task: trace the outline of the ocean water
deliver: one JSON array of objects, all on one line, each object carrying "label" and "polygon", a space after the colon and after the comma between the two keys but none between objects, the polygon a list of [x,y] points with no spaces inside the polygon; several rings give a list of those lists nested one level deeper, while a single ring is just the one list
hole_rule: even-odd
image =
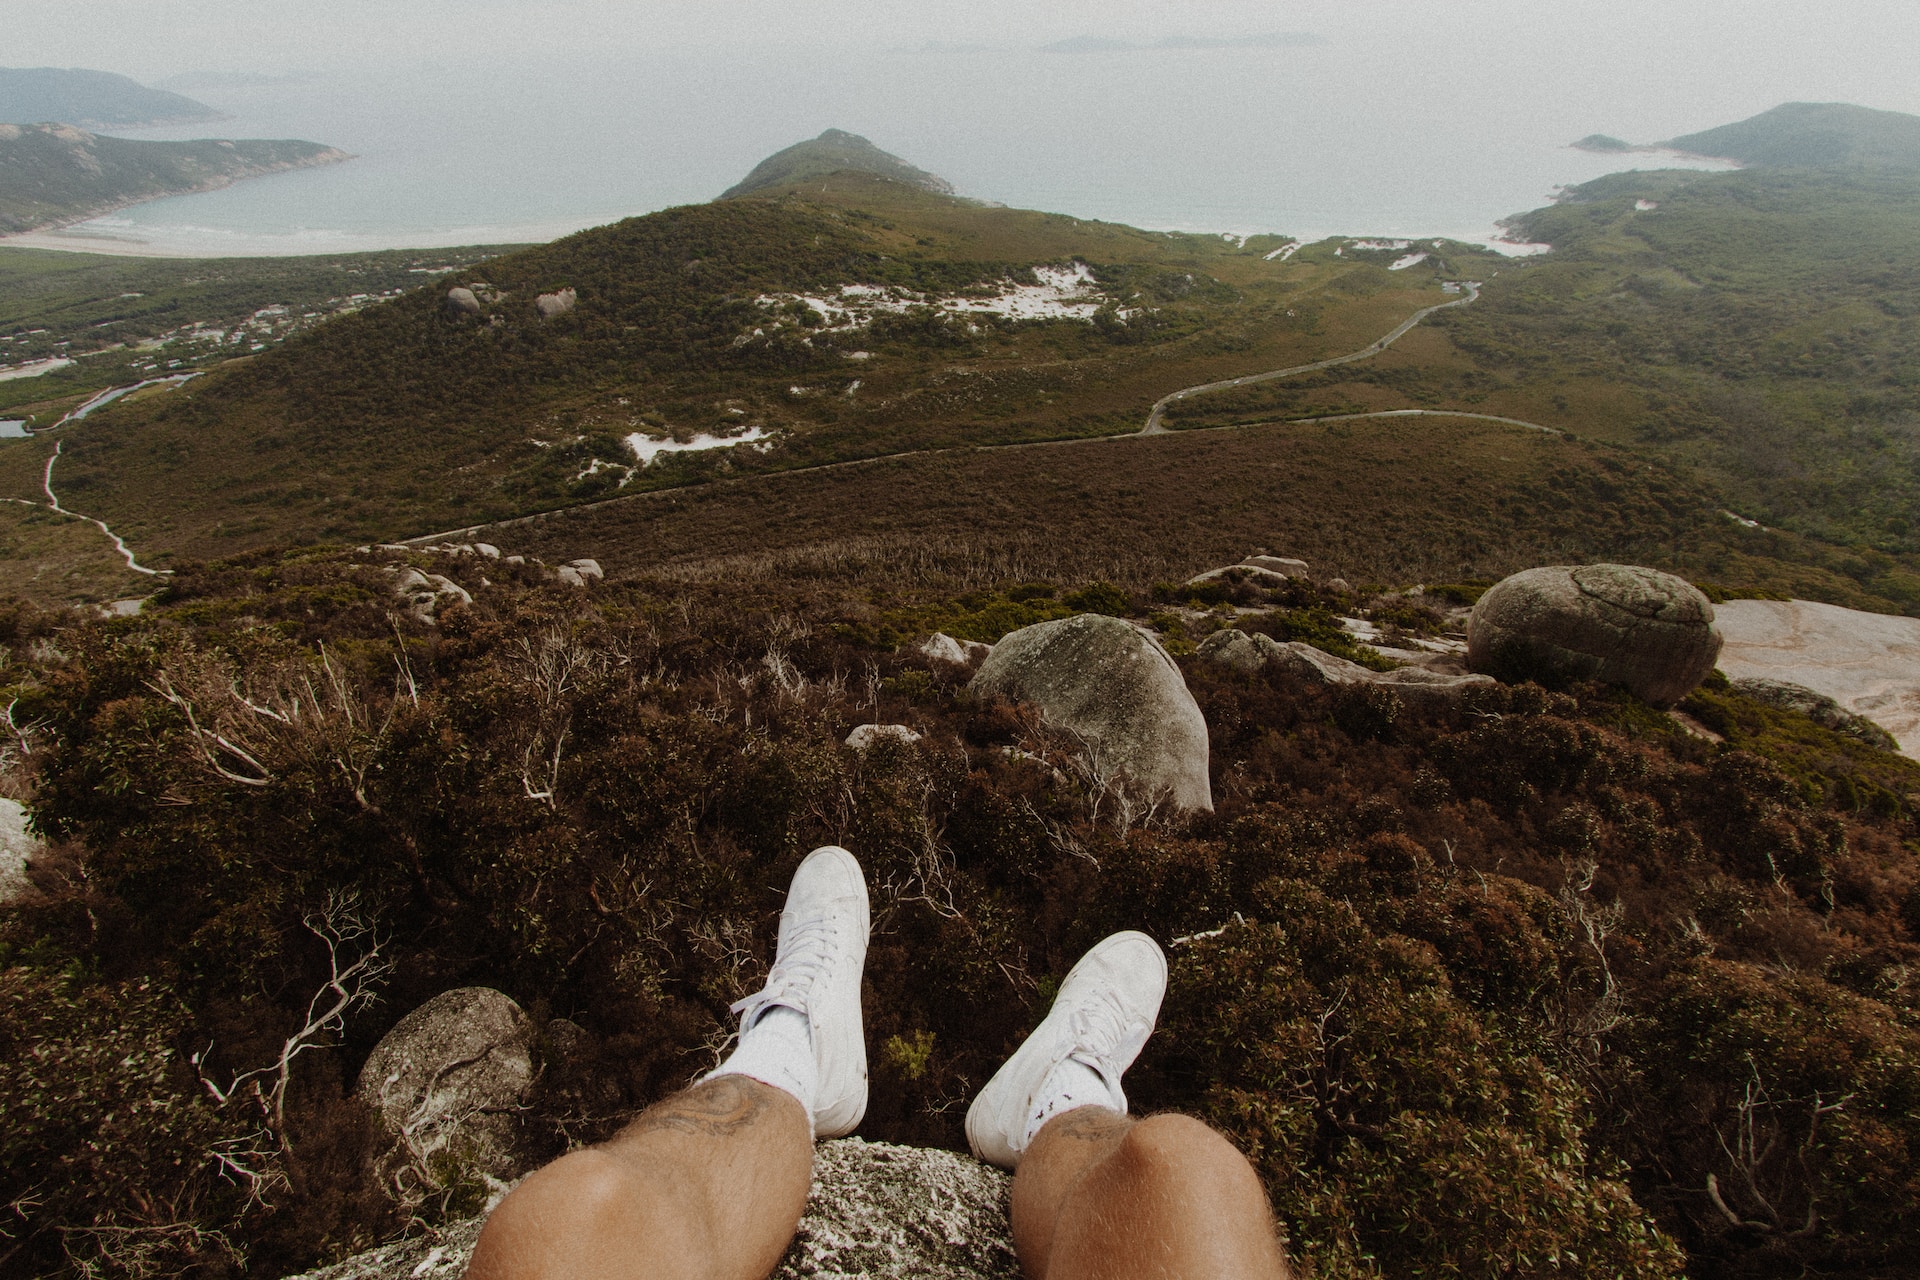
[{"label": "ocean water", "polygon": [[234,117],[221,125],[125,132],[130,137],[301,137],[348,149],[356,160],[133,207],[36,242],[180,255],[279,254],[547,240],[585,227],[717,195],[770,152],[833,126],[860,133],[977,198],[1153,228],[1248,234],[1496,237],[1498,219],[1548,203],[1556,189],[1626,167],[1676,164],[1675,157],[1592,155],[1566,145],[1591,131],[1624,132],[1636,121],[1674,124],[1669,134],[1737,118],[1771,102],[1674,103],[1626,115],[1600,93],[1567,93],[1544,77],[1474,75],[1443,58],[1402,57],[1368,72],[1369,45],[1338,38],[1318,47],[1057,54],[1031,49],[928,49],[859,54],[812,51],[660,54],[518,66],[432,63],[381,75],[321,74],[253,87],[182,87]]}]

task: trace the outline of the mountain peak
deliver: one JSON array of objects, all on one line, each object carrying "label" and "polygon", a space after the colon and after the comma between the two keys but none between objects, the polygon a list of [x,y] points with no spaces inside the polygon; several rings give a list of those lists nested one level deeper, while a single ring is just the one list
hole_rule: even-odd
[{"label": "mountain peak", "polygon": [[723,193],[722,199],[739,197],[844,171],[865,172],[941,195],[955,195],[953,185],[881,149],[865,137],[831,127],[816,137],[783,149],[764,159],[740,182]]}]

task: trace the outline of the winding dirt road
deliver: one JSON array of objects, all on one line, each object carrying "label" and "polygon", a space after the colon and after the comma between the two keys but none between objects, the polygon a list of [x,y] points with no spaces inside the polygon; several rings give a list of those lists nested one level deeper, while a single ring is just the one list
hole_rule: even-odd
[{"label": "winding dirt road", "polygon": [[[1317,371],[1373,357],[1383,352],[1425,319],[1438,311],[1471,303],[1479,298],[1479,286],[1476,281],[1464,284],[1465,296],[1418,311],[1385,336],[1359,351],[1304,365],[1260,373],[1189,387],[1169,394],[1153,405],[1148,420],[1139,435],[1165,434],[1169,431],[1162,423],[1163,412],[1173,403],[1204,393],[1247,386]],[[1356,417],[1374,415],[1348,415]]]},{"label": "winding dirt road", "polygon": [[[711,482],[734,485],[752,482],[757,476],[831,470],[870,465],[902,457],[939,453],[992,451],[1083,445],[1152,436],[1244,429],[1272,423],[1246,423],[1172,431],[1161,424],[1161,414],[1170,403],[1209,391],[1270,381],[1362,360],[1380,354],[1434,312],[1474,302],[1479,296],[1479,284],[1467,281],[1465,296],[1421,309],[1379,339],[1360,350],[1313,363],[1185,388],[1166,396],[1154,405],[1145,428],[1119,436],[1075,437],[1069,439],[916,450]],[[551,517],[678,491],[662,488],[402,539],[398,545],[421,546],[451,542],[471,541],[483,531],[530,524]],[[1445,410],[1405,409],[1282,420],[1287,426],[1366,419],[1424,416],[1461,418],[1499,423],[1562,436],[1562,429],[1509,417]]]},{"label": "winding dirt road", "polygon": [[43,488],[47,495],[49,508],[58,513],[86,521],[98,527],[113,543],[116,549],[125,559],[130,570],[151,576],[165,576],[169,571],[152,569],[139,564],[134,554],[120,535],[114,533],[104,521],[62,507],[52,487],[52,476],[54,465],[61,453],[64,441],[57,441],[55,450],[48,457],[43,477]]},{"label": "winding dirt road", "polygon": [[[1193,386],[1169,394],[1153,405],[1147,424],[1139,431],[1115,437],[1086,437],[985,446],[961,446],[916,450],[791,470],[820,471],[869,465],[898,458],[936,453],[1068,446],[1175,433],[1163,425],[1162,416],[1168,405],[1207,392],[1257,384],[1325,369],[1378,356],[1433,313],[1477,301],[1480,293],[1478,283],[1464,283],[1465,296],[1418,310],[1384,336],[1360,350],[1316,362]],[[420,545],[471,539],[482,531],[526,524],[552,517],[677,491],[662,488],[402,539],[402,545]],[[1558,428],[1507,417],[1451,410],[1404,409],[1321,416],[1282,420],[1290,425],[1415,416],[1450,417],[1498,423],[1554,434],[1565,434]],[[52,470],[61,450],[59,443],[47,462],[43,483],[51,510],[93,523],[109,538],[134,572],[162,577],[169,572],[140,565],[131,549],[105,522],[61,507],[52,487]],[[194,375],[176,375],[101,394],[61,420],[58,426],[86,417],[91,411],[132,392],[163,382],[181,382]],[[1266,423],[1253,423],[1188,429],[1194,431],[1235,430]],[[740,477],[718,483],[748,483],[762,475],[791,474],[785,471]]]}]

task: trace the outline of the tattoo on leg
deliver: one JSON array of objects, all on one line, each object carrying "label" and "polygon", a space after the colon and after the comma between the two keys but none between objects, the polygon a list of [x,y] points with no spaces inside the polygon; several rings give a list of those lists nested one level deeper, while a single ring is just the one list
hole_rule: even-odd
[{"label": "tattoo on leg", "polygon": [[667,1099],[644,1112],[621,1134],[621,1138],[659,1131],[672,1131],[711,1137],[729,1137],[755,1122],[768,1108],[770,1088],[744,1077],[722,1076]]},{"label": "tattoo on leg", "polygon": [[1057,1121],[1057,1132],[1062,1136],[1084,1141],[1097,1141],[1110,1138],[1123,1131],[1133,1123],[1129,1117],[1104,1107],[1088,1106],[1067,1113]]}]

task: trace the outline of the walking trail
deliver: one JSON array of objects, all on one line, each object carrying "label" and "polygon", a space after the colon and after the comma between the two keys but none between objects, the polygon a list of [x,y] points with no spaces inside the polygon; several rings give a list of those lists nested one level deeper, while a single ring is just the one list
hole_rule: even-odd
[{"label": "walking trail", "polygon": [[[1479,284],[1468,282],[1463,297],[1421,309],[1380,339],[1357,351],[1313,363],[1190,387],[1170,394],[1155,404],[1144,429],[1119,436],[1075,437],[1070,439],[916,450],[711,482],[738,486],[768,475],[835,470],[872,465],[895,459],[929,454],[1065,447],[1155,436],[1244,429],[1268,423],[1243,423],[1172,431],[1161,424],[1162,413],[1170,403],[1210,391],[1280,379],[1368,358],[1380,354],[1427,317],[1442,309],[1469,304],[1479,298]],[[660,489],[610,498],[404,539],[399,545],[421,546],[452,541],[469,541],[481,531],[527,525],[552,517],[681,491],[677,489]],[[1508,417],[1459,411],[1419,409],[1402,409],[1282,420],[1291,425],[1403,417],[1444,417],[1493,422],[1558,435],[1566,434],[1559,428]]]},{"label": "walking trail", "polygon": [[[766,475],[829,470],[870,465],[899,458],[938,453],[1072,446],[1138,437],[1236,429],[1265,424],[1232,424],[1175,432],[1163,425],[1162,416],[1169,405],[1193,396],[1305,374],[1379,355],[1428,317],[1441,310],[1474,302],[1479,298],[1479,284],[1467,282],[1463,297],[1420,309],[1381,338],[1357,351],[1307,364],[1198,385],[1173,392],[1154,404],[1142,430],[1117,437],[1088,437],[987,446],[966,446],[917,450],[744,477],[718,483],[742,484]],[[670,488],[610,498],[403,539],[403,545],[419,545],[470,538],[483,531],[527,524],[560,515],[677,492]],[[1446,410],[1404,409],[1321,416],[1284,420],[1291,425],[1419,416],[1460,418],[1498,423],[1562,435],[1558,428],[1507,417]],[[157,577],[171,572],[142,567],[124,541],[105,522],[61,507],[52,487],[52,470],[61,450],[59,444],[49,457],[43,482],[51,510],[91,522],[102,530],[134,571]],[[108,403],[151,385],[182,382],[194,375],[178,375],[100,394],[57,423],[55,428],[83,418]]]},{"label": "walking trail", "polygon": [[[1166,434],[1169,430],[1162,423],[1163,414],[1170,405],[1200,394],[1252,385],[1304,374],[1369,358],[1382,353],[1425,319],[1438,311],[1471,303],[1479,298],[1479,285],[1475,282],[1464,283],[1465,296],[1418,311],[1386,335],[1358,351],[1309,364],[1243,376],[1182,389],[1169,394],[1153,405],[1147,422],[1138,435]],[[1375,415],[1344,415],[1352,417],[1379,416]]]},{"label": "walking trail", "polygon": [[[55,462],[62,452],[64,441],[56,441],[55,450],[48,456],[43,475],[43,489],[47,496],[47,505],[52,511],[85,521],[98,527],[112,542],[117,552],[125,559],[130,570],[150,576],[159,577],[168,575],[171,571],[154,569],[141,565],[122,537],[114,532],[104,521],[71,510],[61,505],[52,487],[52,479]],[[146,380],[132,386],[104,391],[93,397],[66,415],[47,430],[51,431],[75,421],[83,420],[96,410],[124,397],[153,386],[182,384],[196,377],[197,372]],[[39,506],[22,499],[7,499],[20,505]]]}]

